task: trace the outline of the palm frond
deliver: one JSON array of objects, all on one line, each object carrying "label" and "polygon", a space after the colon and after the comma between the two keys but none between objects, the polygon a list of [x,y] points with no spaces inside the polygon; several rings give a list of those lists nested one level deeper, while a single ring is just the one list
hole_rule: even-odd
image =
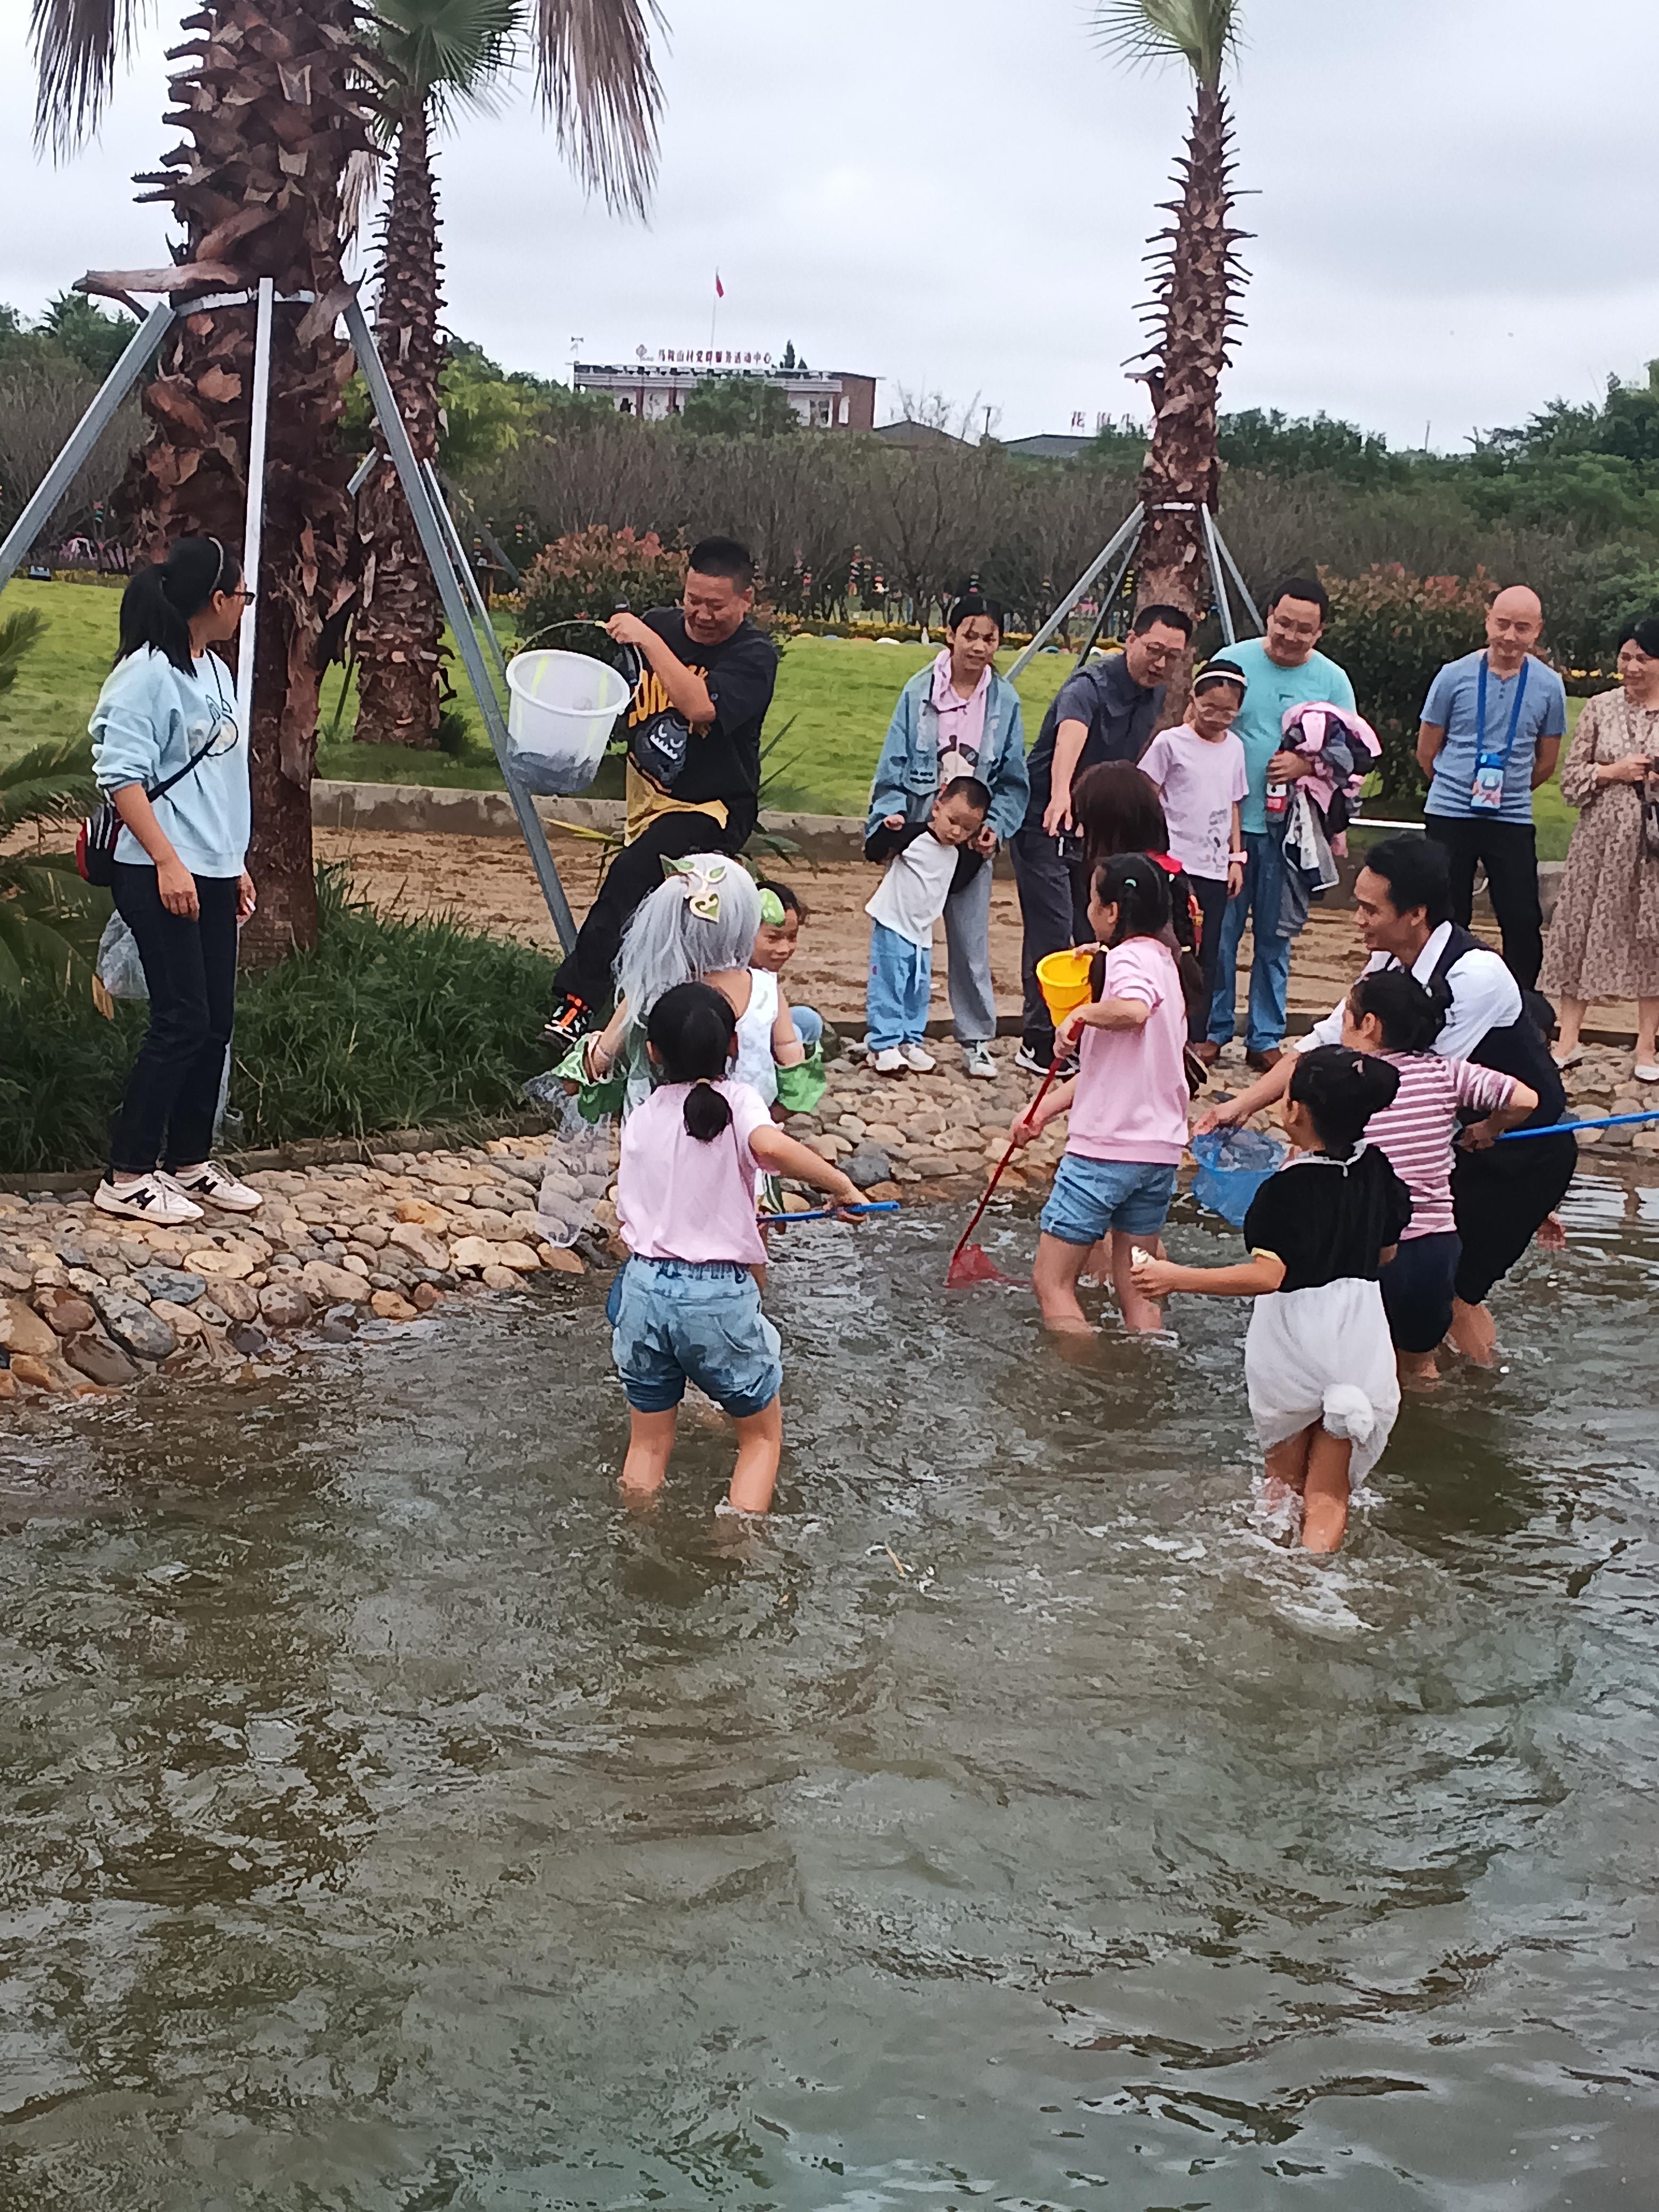
[{"label": "palm frond", "polygon": [[392,112],[412,100],[446,121],[465,107],[487,111],[494,105],[497,80],[514,65],[522,21],[522,0],[378,0],[374,20],[377,53],[369,64],[380,82],[386,106]]},{"label": "palm frond", "polygon": [[47,742],[0,765],[0,840],[29,822],[62,823],[75,818],[96,801],[90,742],[85,738],[68,738]]},{"label": "palm frond", "polygon": [[586,191],[598,192],[612,211],[644,213],[655,180],[662,88],[652,49],[653,31],[665,23],[656,0],[534,0],[533,28],[538,94],[554,119],[558,145]]},{"label": "palm frond", "polygon": [[13,687],[26,657],[50,625],[42,610],[30,608],[20,609],[0,620],[0,695]]},{"label": "palm frond", "polygon": [[96,128],[116,76],[131,55],[140,25],[149,11],[149,0],[33,0],[30,27],[37,73],[36,143],[63,159]]},{"label": "palm frond", "polygon": [[1132,64],[1151,65],[1178,58],[1185,61],[1200,83],[1212,91],[1217,88],[1224,65],[1236,53],[1239,38],[1240,0],[1101,0],[1096,13],[1096,33],[1103,47]]}]

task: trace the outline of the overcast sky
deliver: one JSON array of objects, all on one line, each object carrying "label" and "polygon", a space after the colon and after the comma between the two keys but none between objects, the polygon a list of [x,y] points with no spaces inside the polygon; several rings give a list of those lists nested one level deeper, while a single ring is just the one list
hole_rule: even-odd
[{"label": "overcast sky", "polygon": [[[637,346],[707,345],[715,267],[726,283],[716,343],[777,352],[789,338],[811,364],[880,376],[880,419],[896,411],[901,386],[994,407],[1003,436],[1059,428],[1135,405],[1121,363],[1136,348],[1142,255],[1185,124],[1184,71],[1132,75],[1097,52],[1083,0],[669,0],[661,179],[648,225],[612,220],[573,188],[524,94],[496,119],[467,122],[441,152],[450,324],[511,366],[568,377],[574,338],[588,361],[630,360]],[[1476,428],[1516,421],[1557,395],[1583,400],[1659,353],[1659,278],[1651,246],[1659,161],[1651,93],[1653,0],[1248,0],[1234,94],[1248,262],[1247,326],[1222,404],[1338,413],[1403,442],[1454,449]],[[161,210],[133,206],[127,179],[176,140],[161,128],[165,46],[176,40],[185,0],[165,0],[97,141],[59,169],[32,157],[25,0],[0,2],[0,297],[30,313],[89,265],[142,265],[162,259]]]}]

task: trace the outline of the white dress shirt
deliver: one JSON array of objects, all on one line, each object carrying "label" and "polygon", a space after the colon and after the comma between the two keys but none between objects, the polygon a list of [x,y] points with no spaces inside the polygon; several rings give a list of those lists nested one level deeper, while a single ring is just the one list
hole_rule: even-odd
[{"label": "white dress shirt", "polygon": [[[1508,1026],[1520,1018],[1523,1006],[1520,988],[1499,955],[1483,946],[1467,951],[1446,972],[1452,1003],[1432,1050],[1443,1057],[1466,1059],[1491,1029]],[[1426,988],[1450,934],[1452,925],[1447,921],[1432,931],[1410,971]],[[1297,1051],[1340,1043],[1346,1005],[1346,998],[1297,1043]],[[1379,952],[1370,957],[1363,974],[1401,965],[1393,956]]]}]

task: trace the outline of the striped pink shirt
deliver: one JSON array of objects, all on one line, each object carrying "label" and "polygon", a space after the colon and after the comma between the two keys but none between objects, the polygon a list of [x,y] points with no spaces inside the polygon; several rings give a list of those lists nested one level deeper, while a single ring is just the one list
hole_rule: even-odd
[{"label": "striped pink shirt", "polygon": [[1402,1054],[1384,1052],[1376,1055],[1397,1068],[1401,1080],[1395,1103],[1372,1115],[1364,1130],[1365,1139],[1376,1146],[1407,1185],[1413,1201],[1413,1216],[1401,1241],[1452,1231],[1455,1226],[1449,1184],[1458,1107],[1468,1106],[1486,1114],[1507,1104],[1516,1085],[1510,1077],[1463,1060],[1443,1058],[1433,1053]]}]

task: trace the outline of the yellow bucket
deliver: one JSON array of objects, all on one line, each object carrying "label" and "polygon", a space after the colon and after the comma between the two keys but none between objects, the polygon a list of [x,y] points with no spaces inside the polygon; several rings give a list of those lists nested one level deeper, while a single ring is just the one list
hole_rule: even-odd
[{"label": "yellow bucket", "polygon": [[1057,1025],[1066,1014],[1090,999],[1090,971],[1094,956],[1092,948],[1077,948],[1054,952],[1039,960],[1036,968],[1037,977],[1050,1018]]}]

